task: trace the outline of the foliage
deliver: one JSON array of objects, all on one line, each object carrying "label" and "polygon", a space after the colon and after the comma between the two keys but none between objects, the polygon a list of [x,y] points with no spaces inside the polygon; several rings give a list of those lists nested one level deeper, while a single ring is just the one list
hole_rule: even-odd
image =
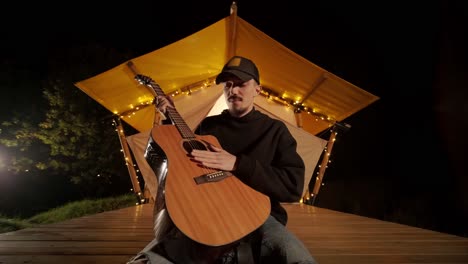
[{"label": "foliage", "polygon": [[74,183],[81,186],[82,197],[101,197],[115,193],[121,193],[130,188],[128,173],[122,153],[118,136],[113,125],[113,115],[73,85],[73,80],[90,75],[96,67],[88,64],[95,64],[97,59],[101,56],[103,60],[110,64],[116,65],[124,56],[111,50],[104,50],[98,47],[85,45],[81,47],[75,47],[62,51],[67,54],[54,54],[54,56],[66,56],[69,60],[63,60],[62,64],[55,64],[49,65],[50,74],[42,81],[42,91],[45,107],[39,106],[36,113],[25,113],[17,114],[11,120],[1,123],[0,130],[0,148],[8,152],[10,159],[0,158],[0,169],[6,169],[9,173],[36,172],[45,171],[49,174],[62,175],[67,177]]},{"label": "foliage", "polygon": [[49,102],[50,108],[44,121],[39,124],[39,131],[36,137],[50,148],[48,160],[40,165],[68,175],[74,183],[88,186],[98,184],[108,185],[112,182],[112,178],[117,175],[123,175],[127,173],[124,162],[118,137],[111,118],[102,118],[110,115],[94,105],[90,98],[85,96],[76,88],[68,91],[58,82],[44,91],[44,95]]},{"label": "foliage", "polygon": [[98,106],[88,97],[76,88],[68,86],[58,79],[44,89],[43,94],[49,105],[43,120],[37,124],[25,119],[15,118],[2,124],[3,130],[11,134],[3,133],[0,143],[6,147],[15,149],[8,168],[10,172],[17,173],[22,171],[45,170],[53,174],[67,175],[73,183],[83,186],[84,196],[93,194],[99,196],[107,191],[105,190],[116,179],[128,179],[119,141],[113,122],[108,112]]},{"label": "foliage", "polygon": [[[40,141],[36,138],[37,128],[32,123],[28,117],[21,118],[16,115],[10,120],[2,122],[3,129],[0,130],[0,143],[2,145],[2,153],[8,153],[11,158],[8,162],[3,158],[0,168],[7,168],[10,172],[17,173],[23,171],[28,171],[34,167],[34,162],[35,156],[41,156],[43,148],[39,147]],[[32,148],[36,148],[37,152],[28,152]]]},{"label": "foliage", "polygon": [[119,209],[135,205],[137,200],[135,194],[126,194],[118,196],[102,198],[93,200],[89,199],[73,202],[67,204],[36,215],[28,219],[10,219],[0,216],[0,233],[13,231],[33,226],[39,224],[43,224],[54,223],[83,216]]},{"label": "foliage", "polygon": [[81,216],[99,213],[107,211],[114,210],[130,206],[135,205],[137,201],[135,194],[129,194],[116,197],[111,197],[94,200],[88,199],[72,202],[60,207],[52,209],[46,212],[38,214],[28,219],[28,222],[36,224],[54,223]]},{"label": "foliage", "polygon": [[30,225],[27,221],[21,219],[17,219],[5,218],[6,217],[0,215],[0,233],[10,232],[22,229],[24,228],[31,227],[31,223]]}]

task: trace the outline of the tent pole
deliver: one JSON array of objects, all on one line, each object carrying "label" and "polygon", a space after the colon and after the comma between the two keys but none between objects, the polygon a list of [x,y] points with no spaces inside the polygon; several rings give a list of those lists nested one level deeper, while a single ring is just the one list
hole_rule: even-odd
[{"label": "tent pole", "polygon": [[236,46],[237,40],[236,42],[237,34],[237,27],[236,29],[237,23],[237,5],[236,1],[233,1],[231,5],[230,11],[231,21],[231,32],[229,46],[227,50],[228,54],[228,59],[235,55],[236,55]]},{"label": "tent pole", "polygon": [[311,84],[310,90],[302,99],[299,105],[302,105],[305,101],[307,99],[318,89],[327,78],[327,77],[323,72],[312,85]]},{"label": "tent pole", "polygon": [[133,188],[134,193],[137,195],[138,200],[138,204],[145,203],[146,200],[143,195],[141,189],[136,172],[134,167],[134,163],[131,155],[127,140],[126,139],[123,128],[120,118],[115,118],[114,121],[116,125],[116,130],[118,134],[121,146],[123,151],[126,164],[129,173]]},{"label": "tent pole", "polygon": [[294,114],[296,122],[296,124],[298,128],[302,128],[303,127],[303,123],[302,114],[300,108],[296,107],[294,110]]},{"label": "tent pole", "polygon": [[329,161],[329,157],[331,154],[332,149],[336,138],[337,133],[335,129],[335,126],[333,126],[327,145],[324,151],[325,151],[324,155],[323,155],[321,164],[319,166],[319,171],[316,173],[318,174],[314,185],[312,193],[310,195],[310,201],[308,198],[306,202],[308,204],[314,205],[317,196],[321,187],[325,171],[328,166]]}]

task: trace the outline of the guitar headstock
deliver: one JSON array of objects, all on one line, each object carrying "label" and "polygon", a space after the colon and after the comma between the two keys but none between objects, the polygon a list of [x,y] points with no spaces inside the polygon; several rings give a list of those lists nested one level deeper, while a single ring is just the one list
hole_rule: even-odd
[{"label": "guitar headstock", "polygon": [[149,85],[155,82],[149,77],[141,74],[137,74],[136,76],[135,74],[135,80],[136,80],[141,84],[145,85]]}]

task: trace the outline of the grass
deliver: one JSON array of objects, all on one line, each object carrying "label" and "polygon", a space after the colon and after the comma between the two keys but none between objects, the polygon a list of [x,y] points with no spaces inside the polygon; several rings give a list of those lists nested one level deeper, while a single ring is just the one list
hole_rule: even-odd
[{"label": "grass", "polygon": [[20,219],[15,219],[7,218],[4,216],[0,215],[0,233],[10,232],[29,227],[31,226],[31,224],[24,220]]},{"label": "grass", "polygon": [[59,222],[74,218],[118,209],[136,205],[136,198],[134,194],[126,194],[120,196],[104,198],[94,200],[88,199],[72,202],[64,205],[33,216],[27,219],[9,218],[0,215],[0,233],[2,233],[14,231],[40,224],[46,224]]}]

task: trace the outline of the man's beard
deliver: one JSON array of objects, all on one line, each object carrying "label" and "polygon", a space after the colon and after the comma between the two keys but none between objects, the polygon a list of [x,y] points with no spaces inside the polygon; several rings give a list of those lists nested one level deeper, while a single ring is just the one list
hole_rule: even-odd
[{"label": "man's beard", "polygon": [[249,109],[243,104],[243,100],[241,97],[233,95],[234,96],[229,97],[228,101],[230,105],[229,110],[232,116],[243,116],[246,112]]}]

